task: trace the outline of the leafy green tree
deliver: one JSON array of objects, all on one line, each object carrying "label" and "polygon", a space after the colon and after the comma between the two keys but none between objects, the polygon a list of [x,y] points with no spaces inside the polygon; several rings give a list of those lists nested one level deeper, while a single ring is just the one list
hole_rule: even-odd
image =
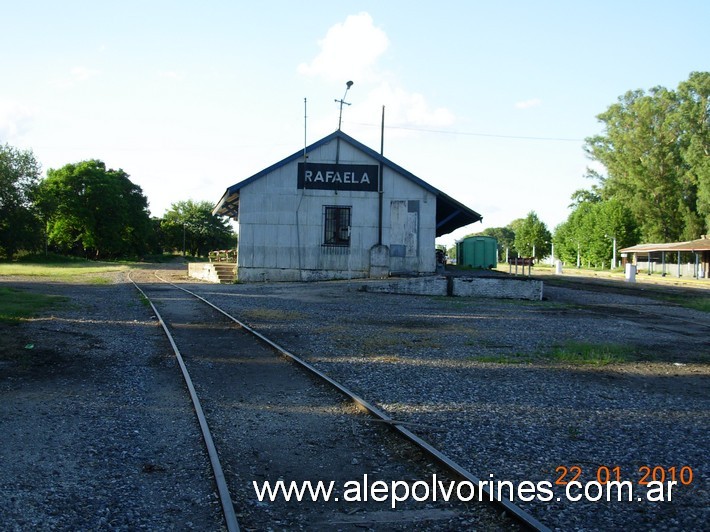
[{"label": "leafy green tree", "polygon": [[707,102],[710,91],[710,73],[693,73],[687,82],[681,84],[676,92],[657,86],[647,93],[641,90],[629,91],[597,118],[604,124],[604,133],[587,139],[585,149],[589,156],[606,168],[607,175],[596,174],[602,199],[618,199],[628,206],[638,223],[643,240],[649,242],[665,242],[695,238],[707,228],[710,203],[709,163],[710,151],[710,107]]},{"label": "leafy green tree", "polygon": [[565,222],[558,225],[554,230],[553,241],[555,248],[555,256],[561,260],[564,264],[568,265],[577,264],[578,253],[581,253],[581,241],[578,236],[577,226],[574,222],[573,217],[575,213],[572,213]]},{"label": "leafy green tree", "polygon": [[531,211],[521,222],[516,223],[514,244],[519,255],[527,257],[533,257],[538,260],[548,255],[551,250],[552,236],[547,227],[539,218],[535,212]]},{"label": "leafy green tree", "polygon": [[710,230],[710,72],[693,72],[688,80],[680,84],[678,90],[680,102],[679,111],[681,128],[685,132],[684,141],[681,146],[681,152],[685,165],[686,171],[682,178],[682,187],[687,195],[695,192],[697,211],[702,226],[691,235],[691,237]]},{"label": "leafy green tree", "polygon": [[107,170],[105,164],[98,160],[90,160],[73,164],[69,164],[57,170],[49,169],[47,178],[39,186],[38,204],[47,222],[49,243],[60,252],[86,256],[97,259],[141,255],[147,251],[152,234],[147,198],[143,194],[141,188],[130,181],[129,176],[122,170]]},{"label": "leafy green tree", "polygon": [[0,146],[0,254],[11,260],[18,250],[33,250],[38,248],[42,241],[42,226],[33,207],[33,196],[40,178],[40,166],[30,150],[22,151],[5,144]]},{"label": "leafy green tree", "polygon": [[617,200],[599,201],[581,201],[573,211],[565,222],[557,226],[553,239],[556,256],[561,258],[567,264],[576,264],[578,256],[582,264],[590,264],[598,266],[611,264],[613,252],[613,243],[616,238],[617,250],[638,243],[638,228],[632,213],[623,203]]},{"label": "leafy green tree", "polygon": [[212,203],[205,201],[197,202],[190,200],[174,203],[165,215],[161,223],[161,230],[164,248],[174,251],[184,251],[193,256],[206,256],[211,250],[228,249],[236,246],[237,240],[228,223],[222,218],[212,215]]}]

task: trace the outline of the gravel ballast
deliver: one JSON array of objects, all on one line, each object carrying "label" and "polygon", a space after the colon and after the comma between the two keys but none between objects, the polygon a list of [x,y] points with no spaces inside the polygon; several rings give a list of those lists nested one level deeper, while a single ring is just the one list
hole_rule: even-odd
[{"label": "gravel ballast", "polygon": [[[709,521],[707,428],[710,414],[707,314],[652,300],[644,294],[626,295],[545,286],[546,301],[530,302],[377,294],[362,291],[363,282],[216,285],[188,282],[183,271],[172,271],[171,277],[191,288],[401,420],[411,423],[414,431],[483,479],[552,483],[555,497],[548,501],[514,501],[551,528],[563,530],[634,529],[696,530]],[[0,358],[1,430],[0,519],[6,529],[49,528],[169,529],[174,528],[219,529],[221,520],[198,428],[166,342],[123,274],[112,274],[111,285],[55,284],[4,278],[6,285],[69,297],[69,302],[39,318],[4,328],[3,351],[16,354]],[[622,479],[633,482],[633,502],[568,502],[556,480],[570,480],[579,467],[581,483],[596,479],[598,471],[619,469]],[[549,351],[572,342],[628,346],[631,360],[598,366],[549,360]],[[646,493],[639,483],[645,467],[678,472],[682,466],[693,467],[693,482],[675,487],[670,502],[637,501]],[[670,313],[688,322],[664,322],[657,314]]]},{"label": "gravel ballast", "polygon": [[[363,291],[364,282],[211,286],[198,285],[195,290],[384,409],[396,419],[434,428],[415,431],[482,479],[552,483],[554,495],[550,501],[514,501],[553,529],[694,529],[709,520],[707,427],[710,415],[707,314],[651,299],[642,294],[625,295],[546,287],[546,301],[532,302],[374,294]],[[568,502],[562,482],[571,481],[579,469],[582,484],[603,477],[607,469],[633,485],[633,501]],[[624,346],[632,352],[628,361],[603,365],[551,362],[546,355],[555,347],[581,343],[604,346]],[[646,468],[678,477],[682,466],[692,467],[693,483],[675,486],[670,502],[649,502],[641,484]],[[687,321],[669,323],[651,313],[670,311]],[[591,498],[598,496],[592,485]]]},{"label": "gravel ballast", "polygon": [[35,293],[59,295],[67,300],[51,311],[19,325],[3,326],[2,355],[0,362],[0,484],[0,522],[3,530],[123,530],[218,529],[222,520],[212,485],[209,463],[199,429],[173,356],[155,321],[123,274],[108,274],[85,285],[80,278],[72,283],[52,283],[30,280],[2,284]]}]

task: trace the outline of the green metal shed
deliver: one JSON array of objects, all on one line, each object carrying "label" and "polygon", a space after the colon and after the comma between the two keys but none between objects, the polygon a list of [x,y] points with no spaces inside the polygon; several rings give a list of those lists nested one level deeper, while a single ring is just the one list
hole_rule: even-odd
[{"label": "green metal shed", "polygon": [[496,267],[498,257],[497,238],[488,236],[471,236],[456,242],[457,262],[461,266],[466,266],[474,268],[489,269]]}]

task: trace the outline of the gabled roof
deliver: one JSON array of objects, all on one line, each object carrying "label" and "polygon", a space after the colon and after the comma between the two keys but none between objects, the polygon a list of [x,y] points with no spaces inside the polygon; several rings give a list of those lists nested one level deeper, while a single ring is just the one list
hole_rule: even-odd
[{"label": "gabled roof", "polygon": [[[441,236],[451,232],[460,227],[482,220],[481,215],[416,176],[340,130],[338,130],[305,148],[306,154],[338,138],[351,145],[397,173],[435,195],[436,199],[436,237]],[[234,217],[238,217],[239,192],[245,186],[290,163],[302,159],[305,150],[300,150],[292,155],[266,168],[250,177],[227,188],[225,192],[213,210],[213,214]]]}]

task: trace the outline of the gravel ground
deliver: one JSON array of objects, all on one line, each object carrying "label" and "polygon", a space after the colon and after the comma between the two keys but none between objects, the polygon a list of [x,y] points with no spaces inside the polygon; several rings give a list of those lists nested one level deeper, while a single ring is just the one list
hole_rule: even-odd
[{"label": "gravel ground", "polygon": [[91,278],[91,283],[47,283],[36,280],[2,279],[3,285],[38,293],[62,296],[67,300],[51,312],[18,325],[1,326],[0,359],[0,525],[3,530],[218,530],[222,519],[211,480],[211,472],[197,424],[176,365],[162,333],[138,299],[136,290],[121,275],[110,274]]},{"label": "gravel ground", "polygon": [[[562,485],[553,486],[554,497],[548,501],[516,502],[550,527],[562,530],[639,529],[695,530],[709,519],[707,428],[710,420],[708,315],[636,295],[631,296],[560,288],[546,288],[546,302],[523,302],[382,295],[362,292],[362,281],[320,284],[196,285],[196,290],[384,409],[395,418],[436,429],[415,431],[483,479],[542,482],[570,481],[580,467],[579,482],[593,481],[599,473],[619,467],[620,479],[632,481],[633,501],[568,502]],[[574,341],[627,346],[632,360],[599,366],[551,362],[545,355],[554,346]],[[646,501],[646,489],[639,484],[647,468],[662,467],[669,476],[683,466],[693,467],[693,483],[675,487],[670,502]],[[669,310],[686,321],[672,322],[651,313]]]},{"label": "gravel ground", "polygon": [[[194,289],[401,420],[422,425],[414,430],[481,478],[517,482],[571,480],[576,466],[582,469],[580,481],[594,480],[599,469],[619,467],[623,479],[634,482],[633,502],[569,502],[562,486],[555,486],[552,501],[516,502],[550,527],[562,530],[606,530],[610,529],[697,530],[709,521],[707,428],[710,415],[707,315],[644,297],[546,287],[546,302],[527,302],[384,295],[362,291],[363,281],[302,284],[216,285],[189,283]],[[219,529],[220,517],[196,422],[164,339],[122,274],[109,276],[111,284],[51,284],[2,279],[25,289],[66,295],[70,301],[48,315],[2,330],[0,365],[0,495],[0,521],[5,529]],[[572,340],[629,346],[632,361],[598,366],[551,362],[545,353]],[[638,483],[646,467],[693,467],[693,483],[675,488],[671,502],[637,501],[644,491]],[[670,310],[686,322],[668,322],[653,314]],[[183,272],[173,272],[174,279],[187,282]]]},{"label": "gravel ground", "polygon": [[[490,505],[478,503],[466,504],[436,500],[398,502],[394,511],[390,501],[346,500],[343,487],[351,480],[381,482],[391,485],[395,481],[436,477],[447,486],[453,480],[448,472],[423,456],[419,449],[399,438],[383,424],[375,422],[341,394],[270,348],[203,303],[152,277],[134,276],[157,307],[179,347],[196,388],[217,447],[240,525],[245,530],[331,530],[354,531],[372,528],[383,530],[409,530],[413,524],[427,530],[519,530],[517,526]],[[252,484],[287,482],[334,482],[334,500],[309,501],[259,500]]]}]

